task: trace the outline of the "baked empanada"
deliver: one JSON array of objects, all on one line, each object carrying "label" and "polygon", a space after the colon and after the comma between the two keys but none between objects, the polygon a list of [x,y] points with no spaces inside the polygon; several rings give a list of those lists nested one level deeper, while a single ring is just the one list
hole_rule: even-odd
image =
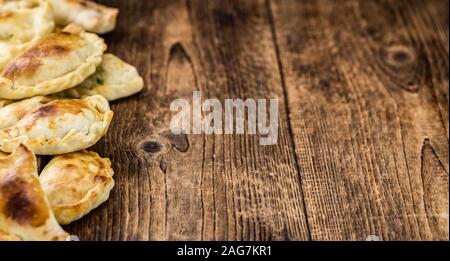
[{"label": "baked empanada", "polygon": [[97,207],[108,199],[111,190],[114,186],[114,182],[113,178],[114,173],[109,159],[101,158],[97,153],[93,152],[84,151],[58,156],[51,160],[41,173],[39,178],[44,191],[57,220],[61,224],[65,225],[81,218]]},{"label": "baked empanada", "polygon": [[59,225],[51,209],[40,184],[37,172],[36,156],[26,146],[21,145],[9,156],[4,158],[0,158],[0,229],[4,235],[12,239],[17,239],[29,241],[36,240],[42,241],[47,240],[68,240],[69,236]]},{"label": "baked empanada", "polygon": [[0,106],[0,130],[7,128],[12,126],[25,116],[35,110],[39,107],[53,100],[45,96],[37,96],[35,97],[16,102],[10,104],[2,108]]},{"label": "baked empanada", "polygon": [[88,31],[100,34],[106,33],[112,31],[115,27],[118,13],[118,9],[104,6],[88,0],[50,0],[53,6],[56,23],[64,26],[71,23],[75,23],[78,24]]},{"label": "baked empanada", "polygon": [[0,74],[0,98],[16,100],[41,95],[43,96],[59,92],[78,85],[95,72],[97,66],[101,63],[103,54],[106,49],[106,45],[103,39],[94,34],[88,33],[82,30],[79,26],[73,25],[68,25],[63,31],[49,35],[41,39],[31,46],[18,56],[9,62]]},{"label": "baked empanada", "polygon": [[94,145],[100,138],[106,134],[113,116],[113,112],[110,109],[108,101],[102,96],[96,95],[82,100],[74,99],[65,99],[55,100],[41,106],[31,113],[27,115],[14,125],[6,129],[0,131],[0,150],[7,152],[12,152],[22,143],[28,146],[35,154],[42,155],[58,155],[77,151],[85,149]]},{"label": "baked empanada", "polygon": [[144,82],[138,73],[135,67],[126,63],[119,58],[111,54],[104,54],[102,64],[97,69],[95,73],[78,86],[60,93],[62,96],[74,98],[82,98],[95,95],[101,95],[110,101],[112,101],[130,96],[139,92],[143,89]]},{"label": "baked empanada", "polygon": [[55,25],[51,6],[49,2],[45,0],[0,0],[0,71],[2,71],[6,64],[21,52],[28,46],[38,39],[49,34],[53,31]]}]

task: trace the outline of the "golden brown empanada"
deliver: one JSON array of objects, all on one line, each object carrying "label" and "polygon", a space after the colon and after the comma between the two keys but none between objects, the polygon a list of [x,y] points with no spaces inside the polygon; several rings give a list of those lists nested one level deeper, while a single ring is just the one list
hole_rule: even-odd
[{"label": "golden brown empanada", "polygon": [[84,151],[58,156],[51,160],[41,173],[40,178],[41,184],[53,211],[59,223],[65,225],[81,218],[107,200],[111,190],[114,186],[114,181],[112,177],[114,173],[109,159],[101,158],[97,153],[93,152]]},{"label": "golden brown empanada", "polygon": [[53,6],[56,23],[64,26],[71,23],[75,23],[78,24],[88,31],[100,34],[106,33],[112,31],[115,27],[118,13],[118,9],[107,7],[91,1],[85,0],[50,0]]},{"label": "golden brown empanada", "polygon": [[103,54],[106,49],[106,45],[103,39],[94,34],[85,32],[78,26],[74,25],[70,25],[61,32],[49,35],[41,39],[31,46],[18,56],[9,62],[0,74],[0,98],[16,100],[41,95],[43,96],[59,92],[78,85],[95,72],[97,66],[101,63]]},{"label": "golden brown empanada", "polygon": [[53,30],[55,25],[51,6],[49,2],[45,0],[0,0],[0,71],[2,71],[6,64],[36,40],[46,35],[50,34]]},{"label": "golden brown empanada", "polygon": [[31,113],[27,115],[14,125],[6,129],[0,131],[0,150],[7,152],[13,152],[22,142],[26,145],[35,153],[39,155],[58,155],[82,150],[94,145],[100,138],[106,134],[113,116],[113,112],[110,109],[108,101],[102,96],[97,95],[82,100],[74,99],[67,99],[55,100],[41,106]]},{"label": "golden brown empanada", "polygon": [[101,95],[110,101],[112,101],[130,96],[139,92],[143,89],[144,83],[143,79],[139,75],[135,67],[126,63],[119,58],[111,54],[104,54],[102,64],[97,69],[95,73],[78,86],[63,92],[57,96],[61,96],[75,98],[82,98],[95,95]]},{"label": "golden brown empanada", "polygon": [[0,109],[0,130],[7,128],[12,126],[25,116],[35,110],[39,107],[51,101],[52,99],[45,96],[38,96],[31,98],[9,104],[6,106]]},{"label": "golden brown empanada", "polygon": [[0,229],[6,236],[28,241],[37,240],[68,240],[69,236],[59,225],[51,209],[40,184],[37,172],[36,156],[26,146],[21,145],[9,156],[4,158],[0,158]]}]

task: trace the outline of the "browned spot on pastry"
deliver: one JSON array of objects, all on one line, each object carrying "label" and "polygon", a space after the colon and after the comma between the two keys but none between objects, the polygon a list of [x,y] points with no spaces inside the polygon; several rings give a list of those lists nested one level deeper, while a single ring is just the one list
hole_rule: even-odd
[{"label": "browned spot on pastry", "polygon": [[106,167],[102,159],[98,159],[97,161],[96,159],[99,169],[102,170],[106,169]]},{"label": "browned spot on pastry", "polygon": [[86,7],[89,6],[88,2],[83,0],[78,0],[77,2],[82,6]]},{"label": "browned spot on pastry", "polygon": [[39,7],[40,4],[37,2],[34,1],[30,3],[29,8],[35,8]]},{"label": "browned spot on pastry", "polygon": [[0,187],[0,205],[3,205],[1,210],[6,217],[22,225],[30,225],[36,227],[44,225],[48,218],[47,206],[42,196],[40,196],[38,192],[34,190],[35,186],[39,186],[38,181],[30,179],[31,180],[24,180],[20,178],[14,173],[6,177]]},{"label": "browned spot on pastry", "polygon": [[57,113],[57,109],[55,105],[49,104],[50,105],[45,105],[38,108],[34,113],[37,117],[44,117],[56,114]]},{"label": "browned spot on pastry", "polygon": [[[24,109],[17,110],[16,114],[15,112],[17,118],[20,119],[27,115],[29,113],[28,108],[22,108]],[[43,105],[47,103],[52,100],[51,99],[46,97],[40,101],[39,100],[39,104]]]},{"label": "browned spot on pastry", "polygon": [[8,198],[6,203],[4,212],[7,217],[11,218],[21,224],[28,224],[30,221],[30,219],[37,211],[35,207],[24,191],[18,191],[12,195]]},{"label": "browned spot on pastry", "polygon": [[40,60],[27,57],[20,57],[12,63],[8,64],[3,73],[3,77],[12,80],[16,79],[18,75],[19,76],[23,74],[30,74],[37,70],[37,68],[38,68],[42,65]]},{"label": "browned spot on pastry", "polygon": [[[52,121],[52,119],[58,117],[58,115],[71,114],[76,115],[82,112],[83,109],[89,109],[88,105],[84,101],[80,100],[55,100],[40,107],[27,117],[26,125],[22,126],[28,130],[32,129],[35,125],[36,121],[45,118],[50,118],[49,128],[54,129],[59,128],[55,121]],[[3,131],[13,136],[15,132],[15,128],[12,127]]]},{"label": "browned spot on pastry", "polygon": [[[17,111],[16,115],[18,116],[16,117],[20,119],[26,116],[29,112],[28,110],[24,109]],[[44,105],[50,102],[51,100],[50,98],[44,97],[45,98],[40,101],[39,100],[39,104]],[[42,109],[42,107],[39,107],[38,110],[41,110],[42,113],[42,110],[47,110],[47,112],[46,112],[47,114],[50,110],[51,109],[47,108]]]},{"label": "browned spot on pastry", "polygon": [[107,177],[98,175],[94,177],[95,182],[100,183],[106,183],[107,179]]},{"label": "browned spot on pastry", "polygon": [[30,77],[42,66],[43,60],[52,57],[61,57],[66,55],[78,46],[81,39],[77,36],[65,33],[55,33],[41,40],[34,46],[22,54],[6,66],[2,74],[3,77],[12,80],[26,76]]},{"label": "browned spot on pastry", "polygon": [[[61,115],[67,113],[73,114],[77,114],[81,112],[83,110],[81,109],[86,109],[88,108],[86,104],[81,100],[55,100],[40,107],[35,111],[31,115],[36,119],[55,115],[59,114]],[[70,159],[70,156],[65,157]]]},{"label": "browned spot on pastry", "polygon": [[66,164],[64,168],[67,169],[71,170],[69,169],[75,169],[78,167],[76,165],[72,164],[67,164],[67,166]]},{"label": "browned spot on pastry", "polygon": [[0,20],[5,19],[7,19],[13,16],[13,13],[11,12],[2,12],[4,13],[0,13]]},{"label": "browned spot on pastry", "polygon": [[43,105],[44,104],[46,104],[50,102],[51,100],[52,102],[52,99],[47,97],[44,97],[39,103]]},{"label": "browned spot on pastry", "polygon": [[64,154],[57,157],[60,157],[62,159],[70,159],[74,158],[74,155],[72,154]]}]

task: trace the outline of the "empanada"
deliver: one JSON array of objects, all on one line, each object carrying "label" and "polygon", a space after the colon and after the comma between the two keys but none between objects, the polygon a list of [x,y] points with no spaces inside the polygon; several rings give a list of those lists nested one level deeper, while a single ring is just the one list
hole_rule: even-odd
[{"label": "empanada", "polygon": [[35,110],[39,107],[53,100],[45,96],[37,96],[35,97],[16,102],[10,104],[2,108],[0,106],[0,130],[7,128],[12,126],[25,116]]},{"label": "empanada", "polygon": [[44,191],[52,209],[59,223],[65,225],[81,218],[107,200],[111,190],[114,186],[114,181],[112,177],[114,173],[109,159],[101,158],[97,153],[93,152],[84,151],[58,156],[51,160],[41,173],[40,180]]},{"label": "empanada", "polygon": [[68,25],[63,31],[49,35],[41,39],[31,46],[18,56],[9,62],[0,74],[0,98],[17,100],[40,95],[44,96],[62,91],[75,86],[79,84],[94,73],[97,66],[101,64],[103,52],[107,49],[103,39],[94,34],[84,32],[79,26],[73,25]]},{"label": "empanada", "polygon": [[97,69],[95,73],[78,86],[60,93],[62,96],[74,98],[82,98],[95,95],[101,95],[110,101],[113,101],[122,98],[127,97],[139,92],[143,89],[144,83],[143,79],[139,75],[135,67],[126,63],[119,58],[111,54],[104,54],[102,64]]},{"label": "empanada", "polygon": [[37,172],[36,156],[26,146],[21,145],[9,156],[4,158],[0,158],[0,231],[11,239],[19,239],[29,241],[37,240],[41,241],[46,240],[68,240],[69,236],[59,225],[51,209],[40,184]]},{"label": "empanada", "polygon": [[78,24],[88,31],[100,34],[106,33],[112,31],[115,27],[118,13],[118,9],[104,6],[88,0],[50,0],[53,6],[56,23],[64,26],[71,23],[75,23]]},{"label": "empanada", "polygon": [[85,149],[94,145],[100,138],[106,134],[113,116],[113,112],[110,109],[108,101],[102,96],[97,95],[89,97],[83,100],[73,99],[65,99],[55,100],[41,106],[31,113],[27,115],[14,125],[6,129],[0,131],[0,150],[6,152],[10,152],[14,150],[22,143],[26,144],[35,154],[42,155],[58,155],[77,151]]},{"label": "empanada", "polygon": [[55,26],[51,5],[47,0],[0,0],[0,71],[2,71],[6,64],[21,52],[28,46],[38,39],[51,33]]}]

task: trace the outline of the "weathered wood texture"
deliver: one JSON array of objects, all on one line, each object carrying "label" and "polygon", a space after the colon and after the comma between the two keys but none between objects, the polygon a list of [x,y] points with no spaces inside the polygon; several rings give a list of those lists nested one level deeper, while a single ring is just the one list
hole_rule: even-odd
[{"label": "weathered wood texture", "polygon": [[[443,1],[280,1],[273,2],[272,9],[278,46],[285,79],[291,123],[294,131],[296,153],[300,167],[308,220],[312,239],[341,240],[345,239],[360,240],[370,234],[376,235],[385,240],[419,240],[448,239],[448,94],[448,13],[442,12]],[[438,16],[433,13],[440,9],[442,13]]]},{"label": "weathered wood texture", "polygon": [[[117,185],[109,201],[81,220],[66,228],[84,240],[363,240],[370,235],[377,235],[383,240],[449,240],[448,173],[449,169],[448,60],[448,1],[296,1],[292,0],[246,1],[175,1],[113,0],[100,2],[120,8],[121,14],[117,30],[106,36],[110,51],[136,65],[146,81],[146,89],[142,94],[112,104],[116,114],[109,134],[94,149],[113,161]],[[169,104],[174,99],[192,97],[193,90],[201,90],[205,98],[280,98],[280,127],[278,145],[260,147],[257,135],[198,135],[174,136],[168,132],[170,117]]]}]

